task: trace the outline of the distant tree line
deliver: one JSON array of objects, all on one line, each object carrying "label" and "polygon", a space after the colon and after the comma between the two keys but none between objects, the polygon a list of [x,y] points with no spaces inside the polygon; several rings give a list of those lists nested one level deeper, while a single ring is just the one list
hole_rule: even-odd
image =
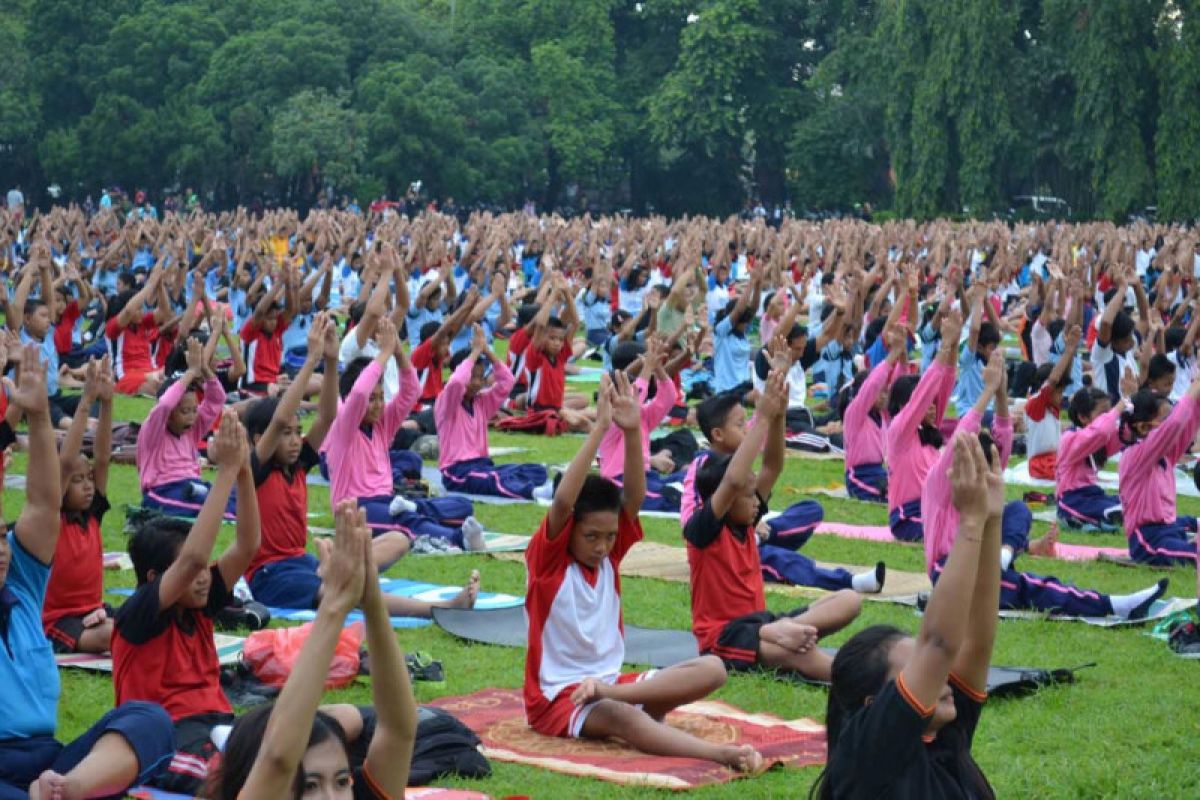
[{"label": "distant tree line", "polygon": [[381,194],[400,195],[417,179],[431,197],[516,207],[531,198],[544,208],[571,205],[668,213],[730,213],[756,200],[803,209],[850,209],[860,204],[915,218],[1003,213],[1017,194],[1063,197],[1078,216],[1120,219],[1156,205],[1160,220],[1200,217],[1200,0],[337,0],[8,0],[0,5],[0,187],[21,183],[31,199],[45,199],[45,187],[56,183],[71,200],[113,184],[159,193],[189,185],[225,206],[258,198],[307,207],[323,191],[367,201]]}]

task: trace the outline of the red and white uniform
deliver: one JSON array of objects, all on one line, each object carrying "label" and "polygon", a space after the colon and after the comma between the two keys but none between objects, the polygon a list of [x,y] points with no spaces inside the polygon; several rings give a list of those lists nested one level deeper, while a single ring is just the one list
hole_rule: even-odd
[{"label": "red and white uniform", "polygon": [[608,557],[593,571],[570,556],[569,545],[575,518],[570,518],[561,533],[553,539],[548,538],[544,519],[526,551],[527,576],[526,611],[529,639],[525,671],[524,698],[527,720],[534,731],[551,736],[578,737],[592,705],[576,706],[569,699],[576,686],[589,677],[612,684],[636,681],[643,675],[621,675],[625,647],[620,597],[619,563],[632,546],[643,538],[641,523],[620,511],[617,540]]}]

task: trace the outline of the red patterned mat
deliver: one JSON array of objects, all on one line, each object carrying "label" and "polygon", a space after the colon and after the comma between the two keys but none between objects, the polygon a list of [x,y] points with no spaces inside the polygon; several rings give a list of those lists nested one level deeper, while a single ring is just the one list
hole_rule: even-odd
[{"label": "red patterned mat", "polygon": [[[528,765],[553,771],[625,784],[680,790],[733,780],[744,775],[712,762],[696,759],[650,756],[613,741],[578,740],[549,737],[535,733],[527,726],[520,691],[504,689],[486,689],[468,696],[441,698],[430,703],[454,714],[482,738],[485,755],[491,759]],[[799,767],[824,764],[826,749],[824,726],[807,719],[787,721],[768,714],[749,713],[720,701],[701,701],[684,706],[667,716],[668,723],[710,742],[754,745],[770,766],[785,765]]]}]

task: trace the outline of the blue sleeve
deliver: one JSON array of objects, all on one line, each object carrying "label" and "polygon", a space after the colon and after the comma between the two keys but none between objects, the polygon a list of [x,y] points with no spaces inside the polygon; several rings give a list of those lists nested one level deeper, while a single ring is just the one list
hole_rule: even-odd
[{"label": "blue sleeve", "polygon": [[732,332],[732,323],[730,319],[730,315],[726,315],[714,328],[714,334],[722,337],[730,335]]},{"label": "blue sleeve", "polygon": [[881,333],[869,349],[867,354],[870,364],[874,365],[883,361],[887,356],[887,349],[883,342],[883,337]]},{"label": "blue sleeve", "polygon": [[15,534],[15,525],[6,534],[11,557],[6,585],[19,595],[24,595],[36,604],[35,608],[42,609],[50,575],[50,564],[44,564],[26,550],[16,535]]}]

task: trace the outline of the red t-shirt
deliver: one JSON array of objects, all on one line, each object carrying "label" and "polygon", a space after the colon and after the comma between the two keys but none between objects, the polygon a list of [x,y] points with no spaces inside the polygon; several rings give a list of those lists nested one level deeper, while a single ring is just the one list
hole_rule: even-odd
[{"label": "red t-shirt", "polygon": [[534,409],[547,409],[560,410],[563,404],[565,389],[565,373],[569,343],[565,343],[562,351],[552,360],[545,353],[533,347],[528,348],[525,357],[525,366],[529,379],[529,402]]},{"label": "red t-shirt", "polygon": [[110,508],[109,500],[100,492],[96,490],[91,508],[79,515],[62,514],[59,535],[53,560],[53,565],[43,605],[43,626],[48,630],[55,621],[68,616],[85,616],[103,605],[103,546],[101,532],[101,523],[104,515]]},{"label": "red t-shirt", "polygon": [[410,358],[412,366],[416,369],[423,388],[419,399],[423,405],[433,403],[444,388],[443,364],[441,359],[434,360],[433,342],[432,338],[417,346],[412,352]]},{"label": "red t-shirt", "polygon": [[72,336],[75,323],[81,316],[81,311],[76,301],[71,301],[65,308],[59,321],[56,325],[53,336],[56,350],[61,355],[69,353],[72,348]]},{"label": "red t-shirt", "polygon": [[298,460],[289,479],[282,467],[273,462],[264,466],[260,464],[255,451],[251,451],[251,464],[255,482],[261,522],[261,544],[246,572],[247,582],[263,565],[304,555],[306,551],[308,524],[308,505],[306,477],[309,471],[319,463],[319,454],[304,440]]},{"label": "red t-shirt", "polygon": [[[766,610],[765,594],[757,541],[753,525],[737,536],[726,521],[715,517],[709,500],[691,516],[684,530],[691,577],[691,601],[694,633],[701,653],[715,652],[721,632],[728,623],[735,619]],[[756,660],[756,654],[729,653],[734,660]]]},{"label": "red t-shirt", "polygon": [[509,345],[507,353],[507,363],[514,376],[514,386],[526,387],[528,383],[528,376],[525,369],[525,354],[531,341],[527,330],[523,327],[518,327],[509,339]]},{"label": "red t-shirt", "polygon": [[245,345],[245,357],[247,372],[245,379],[245,384],[273,384],[277,382],[283,355],[283,336],[290,322],[285,317],[279,316],[274,332],[268,333],[262,330],[254,323],[253,318],[246,321],[241,330],[240,337]]},{"label": "red t-shirt", "polygon": [[116,704],[137,700],[160,704],[174,721],[189,716],[206,713],[232,713],[232,708],[220,685],[220,666],[214,639],[213,617],[227,604],[231,597],[217,565],[210,567],[211,586],[206,607],[198,610],[161,609],[159,603],[160,579],[141,586],[117,611],[112,640],[113,677]]},{"label": "red t-shirt", "polygon": [[106,324],[106,336],[114,342],[115,361],[114,365],[114,375],[118,380],[128,372],[150,372],[155,369],[151,348],[159,332],[152,313],[146,313],[141,320],[123,328],[119,324],[119,315],[112,317]]}]

